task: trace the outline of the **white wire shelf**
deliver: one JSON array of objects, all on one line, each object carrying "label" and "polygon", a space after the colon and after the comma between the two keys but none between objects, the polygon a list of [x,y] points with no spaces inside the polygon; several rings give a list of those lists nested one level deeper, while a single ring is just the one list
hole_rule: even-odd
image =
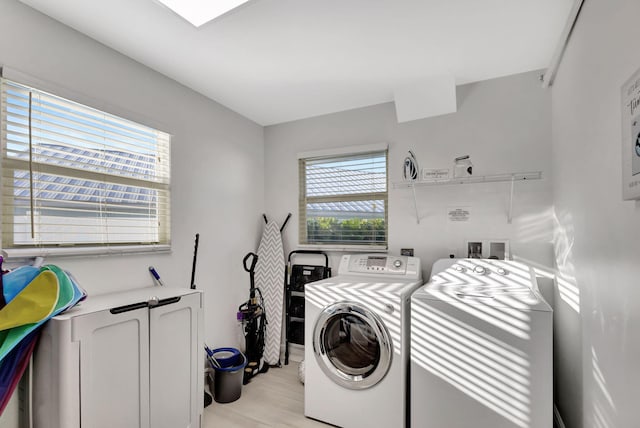
[{"label": "white wire shelf", "polygon": [[542,171],[537,171],[535,172],[530,172],[508,173],[489,175],[442,179],[405,181],[393,183],[394,188],[405,188],[429,186],[456,185],[478,183],[499,182],[521,181],[528,180],[537,180],[542,178]]},{"label": "white wire shelf", "polygon": [[512,222],[514,187],[515,181],[538,180],[542,178],[542,171],[536,171],[534,172],[529,172],[507,173],[490,175],[462,177],[458,178],[436,179],[427,181],[423,180],[406,181],[393,183],[393,187],[398,189],[409,188],[413,190],[414,207],[416,212],[416,220],[419,225],[420,220],[417,203],[416,187],[456,185],[485,183],[498,182],[510,182],[509,207],[507,215],[508,224]]}]

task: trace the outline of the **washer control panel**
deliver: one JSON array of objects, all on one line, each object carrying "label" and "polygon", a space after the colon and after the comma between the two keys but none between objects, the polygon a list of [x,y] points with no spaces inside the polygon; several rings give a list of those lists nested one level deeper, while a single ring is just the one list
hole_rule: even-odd
[{"label": "washer control panel", "polygon": [[516,304],[537,305],[544,300],[539,291],[537,282],[536,273],[532,267],[520,261],[466,258],[464,259],[441,259],[435,262],[433,266],[431,276],[426,286],[430,292],[440,296],[446,296],[458,299],[493,299],[503,305],[516,308]]},{"label": "washer control panel", "polygon": [[396,275],[411,278],[416,278],[421,277],[421,270],[419,258],[404,256],[394,256],[382,254],[351,254],[349,255],[343,255],[340,264],[338,275],[352,274],[391,275]]},{"label": "washer control panel", "polygon": [[[510,271],[504,266],[511,262],[499,261],[480,259],[443,259],[436,262],[432,271],[432,276],[448,268],[453,269],[456,273],[468,275],[470,279],[475,275],[491,275],[506,276],[510,274]],[[457,278],[461,279],[462,275]]]}]

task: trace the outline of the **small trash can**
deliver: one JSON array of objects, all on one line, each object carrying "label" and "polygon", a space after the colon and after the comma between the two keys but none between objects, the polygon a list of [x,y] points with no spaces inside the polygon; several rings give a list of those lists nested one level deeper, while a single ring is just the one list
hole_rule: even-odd
[{"label": "small trash can", "polygon": [[219,403],[229,403],[235,401],[240,398],[243,383],[244,369],[247,364],[246,356],[238,350],[234,348],[220,348],[212,350],[212,356],[220,367],[213,367],[214,371],[213,387],[212,389],[214,400]]}]

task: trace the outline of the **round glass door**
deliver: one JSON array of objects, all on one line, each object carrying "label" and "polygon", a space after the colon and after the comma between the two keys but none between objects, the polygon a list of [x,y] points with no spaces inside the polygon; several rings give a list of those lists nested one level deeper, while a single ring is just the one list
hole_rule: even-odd
[{"label": "round glass door", "polygon": [[384,378],[390,366],[392,356],[390,336],[382,321],[376,314],[357,303],[347,302],[341,302],[326,307],[319,316],[314,329],[313,349],[319,365],[325,374],[336,383],[350,389],[364,389],[374,385]]}]

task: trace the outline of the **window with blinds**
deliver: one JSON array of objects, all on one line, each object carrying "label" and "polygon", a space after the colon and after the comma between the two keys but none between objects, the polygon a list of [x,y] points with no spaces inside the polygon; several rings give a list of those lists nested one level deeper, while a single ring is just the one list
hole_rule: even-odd
[{"label": "window with blinds", "polygon": [[299,159],[299,181],[300,185],[299,212],[300,221],[299,230],[300,244],[371,246],[387,248],[387,150],[363,153],[305,158]]},{"label": "window with blinds", "polygon": [[2,249],[21,248],[136,246],[141,245],[168,245],[170,241],[170,135],[159,131],[2,78],[1,91],[0,139],[2,144]]}]

